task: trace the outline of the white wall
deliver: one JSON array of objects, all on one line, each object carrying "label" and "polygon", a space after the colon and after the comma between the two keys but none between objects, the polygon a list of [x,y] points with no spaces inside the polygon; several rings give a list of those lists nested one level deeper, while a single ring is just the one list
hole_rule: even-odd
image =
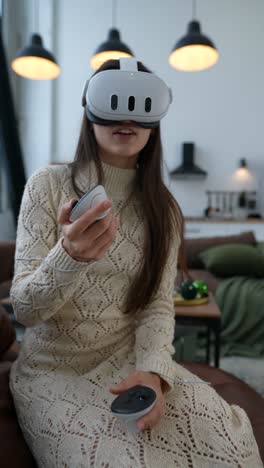
[{"label": "white wall", "polygon": [[[53,136],[53,96],[55,83],[48,81],[29,80],[18,76],[13,72],[10,65],[10,76],[15,100],[19,131],[20,133],[26,173],[28,176],[38,168],[43,165],[47,165],[51,160]],[[4,38],[9,65],[10,64],[17,50],[29,44],[31,33],[38,33],[42,35],[44,45],[48,50],[52,50],[54,46],[53,40],[55,27],[54,22],[54,0],[4,0],[3,6],[4,26]]]},{"label": "white wall", "polygon": [[[162,132],[165,159],[171,171],[181,163],[181,144],[185,141],[195,141],[197,149],[196,163],[208,171],[208,178],[202,181],[187,180],[183,181],[171,181],[170,187],[186,215],[201,215],[206,205],[205,190],[244,189],[258,189],[264,175],[264,147],[262,138],[264,117],[264,64],[263,55],[264,33],[264,2],[260,0],[201,0],[197,2],[197,17],[201,21],[202,29],[215,43],[220,53],[220,60],[212,69],[195,73],[184,73],[172,69],[166,60],[177,39],[185,33],[187,24],[191,18],[191,0],[118,0],[117,5],[117,26],[121,31],[122,37],[135,53],[136,57],[161,76],[173,90],[174,100],[169,113],[162,123]],[[79,131],[82,113],[81,94],[84,80],[92,74],[89,61],[94,49],[104,40],[111,25],[111,0],[38,0],[46,13],[40,19],[40,29],[44,35],[45,43],[52,47],[61,67],[61,76],[53,83],[20,82],[24,79],[18,78],[21,87],[17,102],[21,123],[21,130],[28,174],[36,167],[52,161],[68,161],[73,158]],[[35,27],[27,21],[29,11],[32,16],[33,0],[7,0],[19,4],[20,15],[17,19],[17,29],[24,32]],[[246,157],[252,172],[251,180],[246,184],[235,179],[235,172],[241,157]],[[263,209],[264,187],[264,183],[261,188]]]}]

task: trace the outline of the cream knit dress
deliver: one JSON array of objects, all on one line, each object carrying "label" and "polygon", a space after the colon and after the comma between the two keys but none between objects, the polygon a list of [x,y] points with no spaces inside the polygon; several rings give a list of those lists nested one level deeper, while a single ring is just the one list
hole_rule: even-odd
[{"label": "cream knit dress", "polygon": [[[143,260],[143,221],[139,196],[135,192],[130,203],[126,205],[125,201],[133,188],[136,170],[116,168],[103,163],[106,178],[105,189],[113,204],[113,212],[120,215],[120,226],[111,248],[103,259],[86,263],[77,262],[66,253],[61,244],[61,228],[56,221],[60,207],[71,198],[75,197],[67,165],[50,166],[39,170],[30,177],[25,189],[18,224],[15,271],[11,294],[17,320],[27,327],[18,360],[12,366],[10,384],[20,424],[26,440],[40,468],[132,468],[239,467],[254,468],[263,467],[247,414],[237,406],[230,406],[209,386],[202,384],[172,383],[175,378],[197,378],[173,360],[174,311],[172,298],[177,258],[178,242],[175,238],[159,290],[148,307],[137,315],[125,315],[123,304],[128,289]],[[108,391],[109,387],[120,382],[135,370],[150,371],[160,374],[171,386],[166,396],[166,413],[157,426],[139,433],[129,433],[123,424],[110,413],[110,406],[115,396]],[[90,163],[77,178],[78,186],[85,192],[97,182],[95,167]]]}]

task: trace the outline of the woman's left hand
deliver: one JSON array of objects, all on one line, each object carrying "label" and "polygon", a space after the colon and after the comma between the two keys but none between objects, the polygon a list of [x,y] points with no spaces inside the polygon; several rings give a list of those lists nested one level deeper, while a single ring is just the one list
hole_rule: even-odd
[{"label": "woman's left hand", "polygon": [[165,413],[165,406],[166,404],[162,389],[162,382],[160,377],[156,374],[150,372],[136,371],[131,374],[119,384],[109,388],[110,392],[113,393],[118,394],[136,385],[141,385],[145,386],[150,387],[156,392],[157,396],[156,403],[150,412],[138,420],[137,423],[138,428],[142,430],[153,427],[158,424],[160,420]]}]

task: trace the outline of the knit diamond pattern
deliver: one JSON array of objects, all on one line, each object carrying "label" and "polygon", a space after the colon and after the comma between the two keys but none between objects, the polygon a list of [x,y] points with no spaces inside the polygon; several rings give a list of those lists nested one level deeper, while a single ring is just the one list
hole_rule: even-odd
[{"label": "knit diamond pattern", "polygon": [[[262,467],[261,461],[248,417],[241,408],[229,405],[208,386],[203,384],[173,383],[174,379],[195,379],[196,377],[173,360],[174,311],[172,297],[177,260],[178,242],[177,235],[173,241],[159,289],[147,308],[133,316],[124,314],[124,302],[128,288],[140,268],[143,256],[144,228],[140,198],[135,190],[128,204],[126,199],[133,189],[136,173],[134,169],[121,169],[102,163],[106,177],[105,189],[113,203],[113,213],[120,216],[120,225],[114,242],[103,259],[86,263],[76,261],[67,254],[61,244],[62,232],[57,220],[60,207],[75,195],[71,182],[69,169],[65,164],[40,169],[30,177],[25,188],[18,223],[15,270],[11,293],[16,319],[27,327],[18,360],[12,366],[10,384],[20,425],[40,468],[92,468],[106,467],[110,468],[211,467]],[[131,433],[111,414],[110,405],[115,396],[107,390],[136,370],[158,373],[170,386],[166,395],[166,412],[159,424],[153,428],[139,433]],[[78,176],[77,181],[82,190],[86,191],[97,182],[94,166],[90,163]]]}]

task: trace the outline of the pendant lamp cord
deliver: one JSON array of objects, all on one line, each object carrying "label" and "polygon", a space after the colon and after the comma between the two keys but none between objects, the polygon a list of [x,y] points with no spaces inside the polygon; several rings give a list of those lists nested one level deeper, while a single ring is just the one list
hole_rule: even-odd
[{"label": "pendant lamp cord", "polygon": [[196,0],[192,0],[192,16],[193,20],[195,20],[197,15],[196,2]]},{"label": "pendant lamp cord", "polygon": [[39,0],[33,0],[35,4],[35,23],[36,33],[39,33],[39,23],[38,25],[39,21]]},{"label": "pendant lamp cord", "polygon": [[112,0],[112,28],[116,28],[116,0]]}]

